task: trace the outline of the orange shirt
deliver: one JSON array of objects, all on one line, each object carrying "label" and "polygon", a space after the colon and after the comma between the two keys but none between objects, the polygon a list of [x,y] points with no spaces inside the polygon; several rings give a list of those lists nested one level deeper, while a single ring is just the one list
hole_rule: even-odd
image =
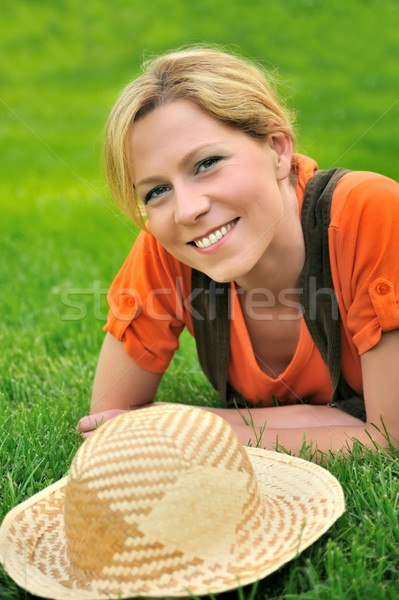
[{"label": "orange shirt", "polygon": [[[338,182],[333,195],[329,239],[331,269],[341,317],[342,355],[341,367],[345,380],[358,393],[362,392],[360,356],[379,341],[381,332],[399,328],[399,265],[399,184],[385,177],[369,172],[351,172]],[[138,364],[149,371],[161,373],[166,370],[178,345],[178,337],[185,325],[192,335],[193,329],[189,299],[191,292],[191,269],[173,258],[149,232],[141,232],[126,260],[111,286],[108,296],[110,307],[108,322],[104,328],[124,343],[125,350]],[[231,349],[228,375],[231,385],[248,399],[265,406],[271,406],[273,396],[290,403],[306,400],[315,403],[328,403],[332,392],[327,369],[303,321],[297,349],[289,365],[275,380],[261,370],[255,358],[238,297],[233,293],[233,318],[231,324]],[[297,193],[300,209],[306,183],[318,166],[313,160],[301,155],[295,155],[299,166]]]}]

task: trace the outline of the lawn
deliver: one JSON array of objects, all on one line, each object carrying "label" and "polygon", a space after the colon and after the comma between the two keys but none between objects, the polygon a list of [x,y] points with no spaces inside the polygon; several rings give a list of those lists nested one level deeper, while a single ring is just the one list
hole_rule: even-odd
[{"label": "lawn", "polygon": [[[398,180],[399,132],[398,39],[399,5],[396,0],[204,0],[194,3],[183,0],[112,0],[2,0],[0,26],[0,142],[1,146],[0,291],[1,322],[0,393],[0,522],[10,508],[65,475],[79,442],[74,429],[79,418],[89,411],[90,392],[107,312],[106,291],[138,233],[115,206],[106,188],[102,171],[102,136],[107,115],[121,88],[138,73],[141,57],[192,42],[205,41],[222,45],[261,62],[278,76],[280,92],[297,112],[298,150],[314,157],[323,169],[334,166],[377,171]],[[245,588],[232,598],[331,600],[395,600],[399,595],[398,453],[394,451],[370,453],[358,445],[347,459],[330,457],[327,467],[343,483],[348,510],[330,531],[298,558],[253,588]],[[191,339],[183,335],[181,347],[161,385],[158,400],[214,404],[218,400],[200,372]],[[30,598],[0,572],[0,599]]]}]

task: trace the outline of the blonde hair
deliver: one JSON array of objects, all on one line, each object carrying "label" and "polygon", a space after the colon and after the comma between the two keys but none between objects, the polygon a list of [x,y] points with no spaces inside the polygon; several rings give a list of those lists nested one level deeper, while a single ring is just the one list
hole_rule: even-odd
[{"label": "blonde hair", "polygon": [[258,67],[243,59],[216,49],[204,47],[191,47],[175,51],[146,61],[142,65],[142,73],[123,90],[111,113],[107,124],[105,138],[105,167],[108,184],[112,195],[119,206],[138,226],[143,227],[142,211],[134,189],[127,142],[129,129],[133,123],[159,106],[178,99],[185,99],[193,101],[208,114],[224,124],[240,130],[251,137],[261,140],[273,133],[282,132],[293,138],[293,116],[283,105],[272,88],[271,79]]}]

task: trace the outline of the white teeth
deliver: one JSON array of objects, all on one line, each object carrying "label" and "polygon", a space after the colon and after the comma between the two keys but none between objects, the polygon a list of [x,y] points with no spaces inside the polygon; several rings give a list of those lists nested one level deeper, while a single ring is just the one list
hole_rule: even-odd
[{"label": "white teeth", "polygon": [[209,235],[209,237],[205,237],[200,240],[194,242],[197,247],[202,248],[206,248],[214,244],[228,233],[236,222],[234,221],[224,226],[219,230],[217,230]]}]

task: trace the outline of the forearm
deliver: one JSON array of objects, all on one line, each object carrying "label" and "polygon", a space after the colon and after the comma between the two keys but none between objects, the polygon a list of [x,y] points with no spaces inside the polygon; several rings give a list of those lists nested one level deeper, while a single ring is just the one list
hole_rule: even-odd
[{"label": "forearm", "polygon": [[365,424],[361,427],[340,427],[336,426],[326,427],[314,427],[306,430],[301,428],[279,429],[252,427],[242,424],[233,427],[244,445],[250,445],[273,450],[280,448],[290,452],[294,455],[298,455],[302,448],[308,447],[313,451],[317,451],[324,454],[333,453],[340,451],[346,452],[351,451],[355,439],[369,448],[375,449],[375,445],[372,440],[381,447],[385,447],[387,443],[385,439],[376,429]]},{"label": "forearm", "polygon": [[304,444],[322,452],[336,452],[340,449],[346,451],[352,448],[354,438],[362,442],[365,446],[375,448],[368,434],[381,446],[386,445],[386,440],[373,426],[368,425],[338,409],[319,405],[294,405],[294,406],[246,409],[209,409],[226,419],[239,436],[243,444],[257,446],[274,450],[277,445],[297,455]]},{"label": "forearm", "polygon": [[107,333],[100,355],[93,386],[90,414],[95,414],[111,410],[125,410],[143,407],[153,402],[158,387],[162,377],[162,373],[153,373],[142,368],[125,352],[123,343]]},{"label": "forearm", "polygon": [[231,424],[240,424],[246,421],[253,422],[256,426],[261,427],[267,424],[268,429],[295,429],[299,428],[306,429],[318,427],[341,426],[363,426],[363,422],[340,410],[331,406],[321,405],[298,404],[281,407],[273,407],[242,409],[208,409],[226,419]]}]

